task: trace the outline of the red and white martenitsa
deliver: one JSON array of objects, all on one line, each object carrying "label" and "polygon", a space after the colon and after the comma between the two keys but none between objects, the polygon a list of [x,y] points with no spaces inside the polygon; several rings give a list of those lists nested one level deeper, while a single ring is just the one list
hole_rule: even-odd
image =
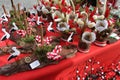
[{"label": "red and white martenitsa", "polygon": [[4,33],[4,34],[0,40],[3,41],[10,38],[10,34],[7,32],[5,28],[2,28],[2,30]]},{"label": "red and white martenitsa", "polygon": [[10,60],[14,58],[15,58],[20,55],[20,51],[15,47],[12,47],[12,50],[15,52],[11,53],[11,54],[8,58],[7,60],[9,61]]}]

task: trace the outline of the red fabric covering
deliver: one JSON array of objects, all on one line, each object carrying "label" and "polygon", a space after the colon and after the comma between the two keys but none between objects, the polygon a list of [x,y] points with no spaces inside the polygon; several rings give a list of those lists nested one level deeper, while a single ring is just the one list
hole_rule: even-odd
[{"label": "red fabric covering", "polygon": [[85,61],[93,57],[94,57],[96,61],[100,61],[104,66],[107,66],[111,64],[112,62],[120,60],[120,51],[119,53],[120,49],[119,51],[120,45],[119,47],[120,41],[117,42],[113,44],[109,45],[108,45],[105,47],[98,47],[94,45],[91,46],[91,48],[90,52],[85,54],[86,53],[80,53],[78,52],[76,56],[72,58],[71,59],[71,60],[73,64],[72,65],[74,66],[72,66],[67,69],[63,71],[57,75],[55,80],[70,80],[68,79],[73,80],[75,80],[71,78],[75,78],[74,77],[76,73],[75,74],[75,69],[78,67],[80,67],[84,65],[85,65]]},{"label": "red fabric covering", "polygon": [[[94,45],[92,45],[89,53],[83,54],[85,53],[80,53],[78,52],[76,56],[72,58],[61,61],[59,64],[55,65],[50,65],[43,68],[30,71],[23,72],[15,74],[11,76],[5,77],[7,76],[0,76],[0,79],[3,80],[48,80],[46,79],[53,80],[68,80],[68,77],[71,77],[67,75],[69,75],[73,73],[69,73],[73,70],[75,69],[73,68],[77,65],[85,63],[83,62],[92,57],[93,57],[97,58],[95,59],[98,60],[105,64],[106,65],[110,64],[113,61],[120,55],[119,48],[120,48],[119,43],[120,45],[120,41],[117,42],[113,44],[109,45],[108,45],[105,47],[98,47]],[[6,56],[1,56],[0,59],[0,64],[1,62],[0,66],[1,65],[8,63],[6,61],[6,59],[8,55],[4,55]],[[56,79],[54,79],[56,75],[57,75]],[[23,56],[22,54],[21,56]]]},{"label": "red fabric covering", "polygon": [[[113,44],[109,45],[108,45],[105,47],[98,47],[93,44],[92,45],[90,49],[90,52],[85,54],[83,53],[78,52],[75,57],[61,61],[61,62],[55,65],[50,65],[43,68],[38,69],[24,72],[19,73],[9,76],[2,76],[1,74],[0,79],[3,80],[69,80],[69,76],[70,77],[72,73],[71,74],[72,69],[74,72],[74,67],[76,67],[76,65],[82,64],[88,59],[92,57],[95,57],[97,61],[98,60],[99,60],[106,65],[110,64],[110,63],[117,58],[120,54],[119,50],[120,48],[119,43],[120,45],[120,41],[117,42]],[[5,65],[3,64],[7,64],[14,61],[14,59],[9,62],[7,62],[7,59],[8,55],[3,55],[5,56],[0,56],[0,66]],[[9,40],[7,40],[5,41],[0,42],[0,47],[5,46],[6,46],[6,41],[7,42],[10,42],[7,45],[11,45],[15,43]],[[50,32],[45,35],[47,36],[58,35],[58,33],[54,33]],[[76,46],[78,42],[78,36],[75,36],[75,38],[73,42]],[[22,54],[22,55],[19,56],[22,57],[26,56],[26,54]],[[61,43],[62,45],[62,42]]]}]

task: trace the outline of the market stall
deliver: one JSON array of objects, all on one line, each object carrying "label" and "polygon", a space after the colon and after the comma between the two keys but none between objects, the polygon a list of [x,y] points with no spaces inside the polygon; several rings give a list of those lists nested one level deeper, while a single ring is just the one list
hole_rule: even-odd
[{"label": "market stall", "polygon": [[16,8],[15,4],[14,6],[14,2],[15,1],[11,0],[11,4],[12,10],[7,11],[3,4],[2,6],[4,13],[0,19],[0,75],[0,79],[7,80],[45,80],[49,79],[50,80],[80,80],[81,77],[83,80],[90,79],[109,79],[113,78],[117,79],[119,78],[120,66],[119,62],[120,58],[119,48],[120,40],[119,42],[120,36],[120,15],[116,13],[112,13],[113,8],[107,0],[101,1],[97,1],[95,6],[91,3],[88,5],[81,1],[64,0],[60,1],[56,1],[38,0],[38,3],[28,10],[26,10],[23,5],[22,7],[19,2]]}]

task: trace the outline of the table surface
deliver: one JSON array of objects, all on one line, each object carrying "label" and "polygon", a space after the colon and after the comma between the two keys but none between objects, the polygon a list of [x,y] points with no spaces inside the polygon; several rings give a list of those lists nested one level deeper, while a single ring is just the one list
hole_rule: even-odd
[{"label": "table surface", "polygon": [[[90,52],[85,54],[86,53],[83,53],[77,52],[75,57],[63,60],[57,64],[55,65],[50,65],[43,68],[41,68],[29,71],[19,73],[9,76],[1,76],[0,74],[0,79],[3,80],[65,80],[68,78],[62,78],[68,76],[69,70],[71,70],[77,65],[84,63],[84,61],[85,61],[92,57],[95,57],[106,65],[109,64],[119,56],[120,56],[120,41],[116,41],[118,42],[111,44],[104,47],[99,47],[93,44],[91,45]],[[9,62],[7,62],[7,57],[10,55],[3,55],[5,56],[0,56],[0,66],[5,65],[3,64],[7,64],[11,62],[14,62],[14,60],[12,60]],[[14,44],[15,43],[9,40],[5,40],[7,41],[3,41],[1,42],[0,40],[0,47],[6,46],[6,42],[10,45]],[[0,30],[0,38],[3,34]],[[48,36],[51,35],[56,35],[52,33],[49,34],[47,34]],[[27,56],[23,54],[19,56],[23,57],[25,56]],[[75,40],[74,43],[77,44],[76,41],[78,40]],[[119,0],[116,1],[119,1],[120,2]]]},{"label": "table surface", "polygon": [[[55,65],[50,65],[43,68],[38,69],[30,71],[23,72],[19,73],[9,76],[5,77],[7,76],[0,76],[0,79],[5,80],[42,80],[40,79],[44,80],[48,80],[46,79],[53,80],[54,80],[57,75],[59,75],[66,70],[73,67],[74,66],[82,63],[86,60],[92,57],[95,57],[102,62],[106,64],[106,65],[111,63],[116,57],[120,56],[120,52],[119,52],[120,47],[119,44],[120,46],[120,41],[116,41],[118,42],[111,44],[104,47],[99,47],[93,44],[91,45],[90,52],[88,53],[83,53],[77,52],[75,57],[63,60],[59,63]],[[0,60],[1,64],[0,65],[3,65],[8,63],[6,59],[9,56],[7,55],[3,55],[5,56],[0,56]],[[21,57],[26,55],[22,54]],[[11,60],[11,62],[13,61],[15,60]]]}]

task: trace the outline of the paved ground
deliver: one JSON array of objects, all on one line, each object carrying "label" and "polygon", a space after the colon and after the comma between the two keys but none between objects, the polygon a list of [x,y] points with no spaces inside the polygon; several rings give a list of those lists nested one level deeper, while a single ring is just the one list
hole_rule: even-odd
[{"label": "paved ground", "polygon": [[[22,5],[25,5],[26,8],[30,8],[33,4],[37,4],[37,0],[13,0],[16,6],[18,3],[24,4]],[[2,6],[3,3],[8,11],[9,10],[11,9],[11,4],[10,0],[0,0],[0,14],[3,13]]]},{"label": "paved ground", "polygon": [[[20,3],[24,5],[25,5],[26,8],[30,8],[33,4],[37,4],[37,0],[14,0],[15,5],[16,4]],[[11,5],[10,0],[0,0],[0,14],[3,13],[2,6],[1,8],[2,4],[4,4],[7,10],[10,10],[11,9]],[[117,0],[117,3],[116,4],[120,6],[120,0]]]}]

